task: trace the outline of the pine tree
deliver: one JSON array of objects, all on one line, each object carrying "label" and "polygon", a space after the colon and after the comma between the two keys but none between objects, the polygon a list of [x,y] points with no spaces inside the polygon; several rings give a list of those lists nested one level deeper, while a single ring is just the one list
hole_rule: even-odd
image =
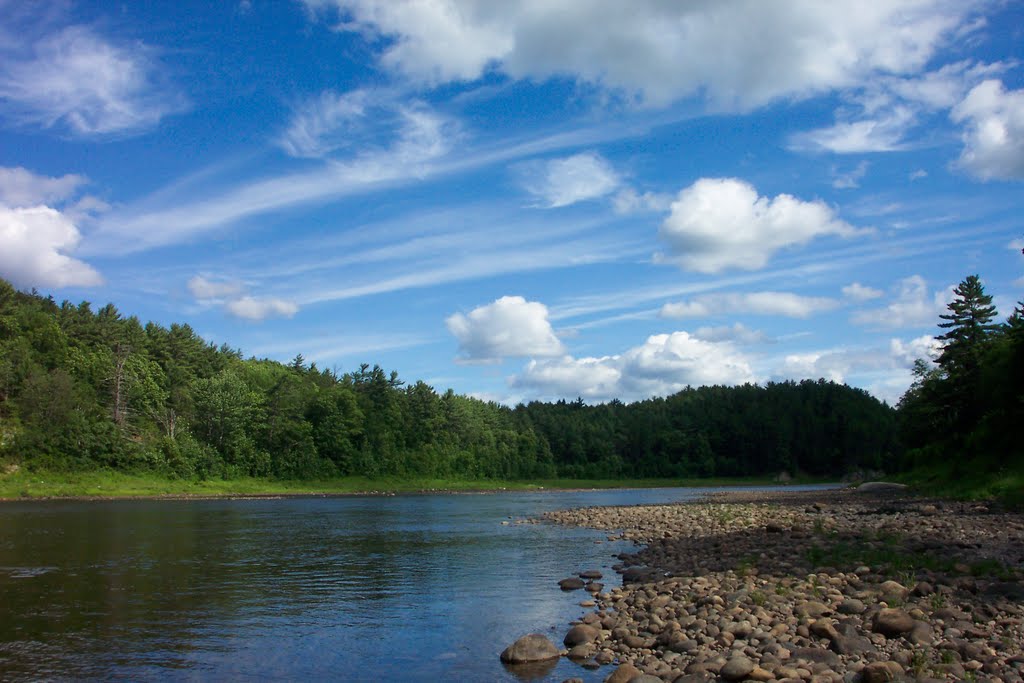
[{"label": "pine tree", "polygon": [[956,298],[946,306],[951,313],[939,315],[943,322],[938,326],[949,331],[937,338],[946,343],[937,362],[946,373],[945,394],[945,404],[950,413],[957,435],[964,436],[973,429],[979,418],[980,367],[983,355],[999,325],[991,323],[997,314],[991,296],[986,294],[978,275],[970,275],[961,282],[954,291]]},{"label": "pine tree", "polygon": [[996,317],[996,309],[992,304],[992,297],[984,293],[984,287],[977,275],[970,275],[962,281],[954,291],[956,298],[948,304],[949,314],[943,314],[939,317],[947,322],[940,323],[938,327],[950,330],[937,338],[945,342],[944,349],[938,360],[938,364],[951,376],[963,373],[972,373],[976,371],[980,355],[986,341],[999,326],[991,322]]}]

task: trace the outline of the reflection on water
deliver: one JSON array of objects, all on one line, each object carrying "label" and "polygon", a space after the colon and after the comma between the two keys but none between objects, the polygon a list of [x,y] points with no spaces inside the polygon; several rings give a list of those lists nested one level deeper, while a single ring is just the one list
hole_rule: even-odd
[{"label": "reflection on water", "polygon": [[[225,678],[382,680],[516,680],[500,664],[497,654],[516,638],[530,631],[546,632],[558,643],[585,595],[561,593],[556,581],[584,568],[608,568],[626,545],[594,542],[604,537],[596,532],[543,525],[504,525],[500,522],[557,508],[672,501],[696,495],[693,489],[438,496],[315,498],[276,500],[60,502],[0,504],[0,679],[76,678],[167,679]],[[600,681],[607,672],[591,672],[561,660],[548,675],[553,681],[573,676]]]}]

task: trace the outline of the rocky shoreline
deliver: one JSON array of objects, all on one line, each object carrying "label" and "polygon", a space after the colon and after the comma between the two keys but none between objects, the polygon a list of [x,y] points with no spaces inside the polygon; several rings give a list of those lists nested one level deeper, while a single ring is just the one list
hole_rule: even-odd
[{"label": "rocky shoreline", "polygon": [[[554,651],[588,667],[606,667],[610,683],[673,681],[677,683],[708,681],[866,682],[898,680],[1024,682],[1024,516],[988,505],[913,498],[892,487],[805,492],[722,492],[699,502],[667,505],[576,509],[546,513],[543,521],[608,530],[610,539],[627,539],[643,546],[637,552],[619,555],[623,586],[606,590],[592,571],[562,584],[563,590],[586,588],[592,597],[580,603],[588,609],[566,634],[563,649]],[[502,659],[514,661],[511,646]]]}]

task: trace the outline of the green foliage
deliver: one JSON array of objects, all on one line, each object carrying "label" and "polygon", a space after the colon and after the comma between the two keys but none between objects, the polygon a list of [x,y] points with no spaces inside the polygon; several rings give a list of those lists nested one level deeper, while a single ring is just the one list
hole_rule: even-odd
[{"label": "green foliage", "polygon": [[289,364],[243,357],[237,350],[207,343],[187,325],[142,324],[108,304],[95,311],[88,301],[76,305],[18,291],[0,279],[0,459],[25,465],[26,471],[83,472],[102,469],[189,481],[255,478],[298,481],[360,476],[388,479],[473,480],[695,478],[775,475],[783,469],[795,475],[836,476],[853,469],[878,468],[890,460],[896,443],[894,411],[862,391],[825,381],[688,389],[673,396],[628,404],[585,405],[582,401],[507,406],[436,390],[422,381],[406,383],[394,372],[367,363],[346,374],[322,371],[298,354]]},{"label": "green foliage", "polygon": [[978,277],[971,274],[958,286],[939,327],[947,331],[938,338],[945,344],[935,366],[921,360],[915,367],[915,381],[899,403],[899,430],[905,452],[902,467],[913,472],[909,480],[928,485],[936,492],[970,497],[997,496],[1024,502],[1024,444],[1017,435],[1024,416],[1024,304],[1019,304],[1004,324],[994,324],[996,310]]}]

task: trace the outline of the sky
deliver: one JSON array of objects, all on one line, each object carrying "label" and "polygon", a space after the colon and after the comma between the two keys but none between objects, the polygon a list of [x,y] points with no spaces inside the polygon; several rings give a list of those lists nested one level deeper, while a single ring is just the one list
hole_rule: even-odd
[{"label": "sky", "polygon": [[825,378],[859,387],[894,405],[911,382],[913,361],[936,354],[939,317],[962,278],[978,273],[1004,318],[1024,295],[1024,3],[1011,0],[786,0],[692,0],[300,0],[149,3],[0,1],[0,277],[61,300],[114,303],[123,314],[166,325],[187,321],[205,340],[286,362],[298,355],[343,374],[369,362],[436,387],[509,404],[532,400],[635,401],[695,386]]}]

